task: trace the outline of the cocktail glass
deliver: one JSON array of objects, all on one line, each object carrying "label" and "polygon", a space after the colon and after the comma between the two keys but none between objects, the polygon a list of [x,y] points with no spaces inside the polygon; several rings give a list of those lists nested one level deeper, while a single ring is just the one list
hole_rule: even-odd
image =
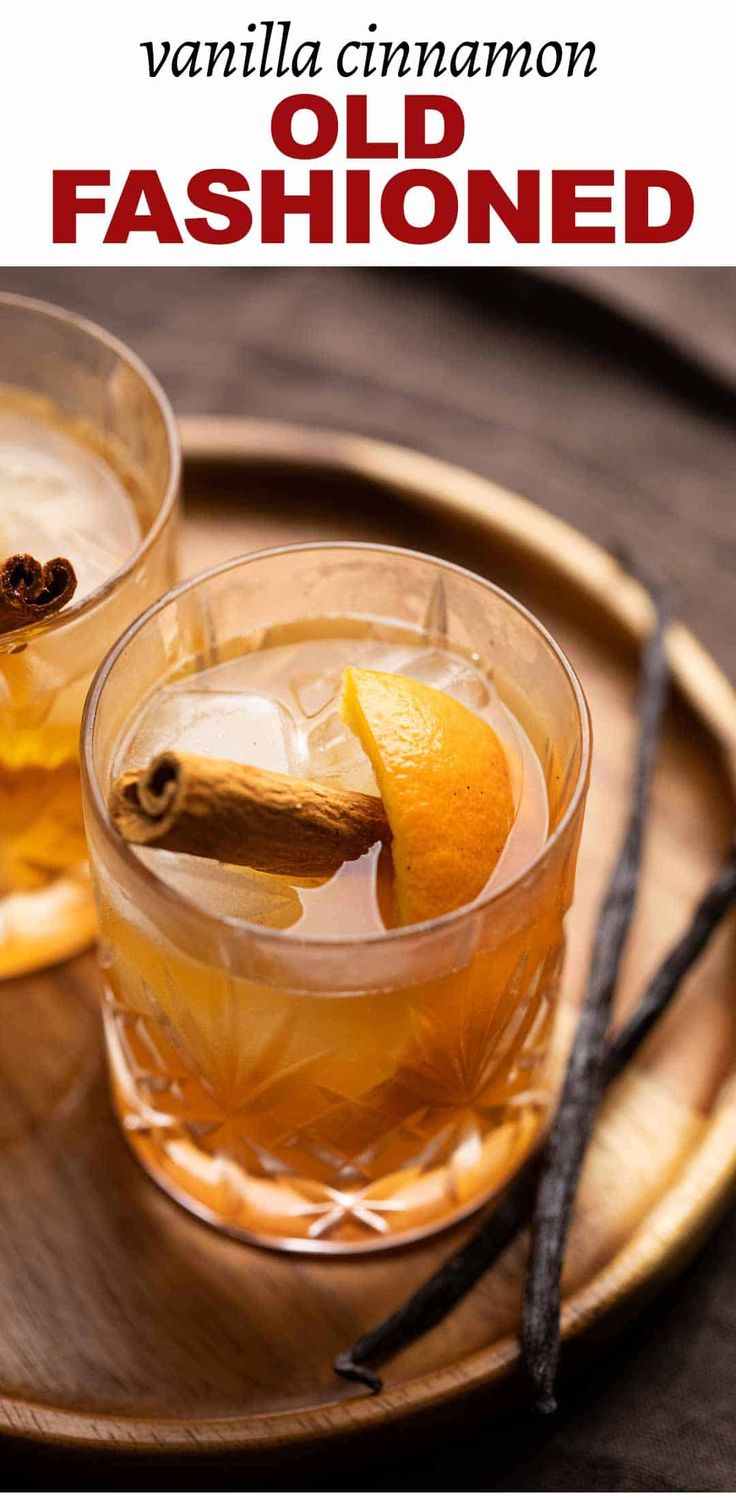
[{"label": "cocktail glass", "polygon": [[[336,544],[277,549],[231,562],[179,587],[131,628],[100,667],[87,703],[83,727],[83,779],[87,829],[99,911],[105,1019],[113,1097],[128,1143],[155,1180],[184,1205],[229,1232],[270,1246],[327,1253],[372,1250],[409,1241],[457,1220],[503,1188],[527,1158],[546,1126],[554,1093],[554,1036],[564,944],[588,779],[590,737],[587,708],[577,680],[557,644],[521,605],[483,579],[436,559],[388,547]],[[473,693],[484,683],[533,750],[549,813],[541,838],[469,906],[417,926],[354,933],[346,906],[345,931],[290,928],[300,892],[251,872],[127,846],[111,824],[107,803],[112,782],[135,753],[179,746],[240,759],[287,757],[276,769],[309,771],[355,787],[361,773],[334,710],[344,656],[402,671],[408,647],[426,671],[465,661]],[[528,802],[520,784],[516,819],[523,832]]]},{"label": "cocktail glass", "polygon": [[76,595],[61,612],[45,621],[0,633],[0,979],[63,960],[90,944],[96,918],[88,880],[79,783],[78,735],[82,709],[89,682],[104,653],[136,616],[175,581],[180,449],[174,417],[162,390],[143,364],[110,334],[71,313],[19,297],[0,295],[0,557],[19,552],[68,555],[80,580]]}]

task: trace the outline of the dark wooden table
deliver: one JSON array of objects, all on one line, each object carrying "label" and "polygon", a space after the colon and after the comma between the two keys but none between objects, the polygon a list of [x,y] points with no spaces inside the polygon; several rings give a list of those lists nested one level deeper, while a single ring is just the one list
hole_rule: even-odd
[{"label": "dark wooden table", "polygon": [[[736,271],[716,269],[560,272],[551,276],[506,272],[352,272],[344,270],[24,270],[0,272],[0,287],[57,301],[94,317],[130,342],[155,369],[180,412],[232,412],[361,430],[437,453],[502,481],[563,516],[605,544],[620,544],[678,585],[683,615],[730,673],[736,674]],[[557,1490],[730,1489],[736,1482],[736,1219],[732,1214],[680,1282],[566,1387],[559,1416],[540,1425],[523,1412],[500,1425],[470,1421],[460,1433],[435,1421],[420,1446],[385,1457],[374,1466],[309,1473],[287,1464],[256,1469],[233,1458],[207,1466],[115,1462],[14,1444],[0,1445],[0,1470],[8,1488],[261,1488]]]}]

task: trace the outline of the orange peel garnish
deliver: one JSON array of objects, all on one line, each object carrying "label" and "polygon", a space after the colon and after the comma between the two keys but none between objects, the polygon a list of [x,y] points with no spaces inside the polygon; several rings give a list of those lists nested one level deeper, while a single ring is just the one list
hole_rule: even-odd
[{"label": "orange peel garnish", "polygon": [[509,768],[502,744],[489,724],[447,693],[397,674],[352,667],[344,670],[341,715],[347,726],[356,734],[373,767],[391,831],[397,905],[400,923],[412,924],[440,916],[475,899],[484,888],[500,856],[514,821],[514,803]]}]

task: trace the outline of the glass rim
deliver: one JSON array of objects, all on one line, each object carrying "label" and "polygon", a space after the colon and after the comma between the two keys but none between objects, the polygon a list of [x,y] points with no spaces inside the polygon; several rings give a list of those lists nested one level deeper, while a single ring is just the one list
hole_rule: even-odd
[{"label": "glass rim", "polygon": [[[574,819],[588,783],[592,740],[590,712],[581,684],[567,656],[546,627],[526,607],[499,586],[464,567],[427,553],[394,545],[347,539],[284,544],[240,555],[214,565],[178,583],[130,624],[101,661],[90,685],[82,713],[80,736],[80,766],[82,783],[99,826],[122,862],[168,906],[183,914],[189,912],[216,929],[271,943],[277,948],[335,952],[342,947],[386,945],[447,931],[477,914],[493,908],[530,877],[550,856]],[[142,862],[112,823],[94,763],[93,744],[98,707],[108,678],[122,652],[147,623],[185,593],[244,565],[282,555],[357,550],[373,554],[396,556],[430,564],[486,588],[529,623],[551,651],[571,687],[578,712],[581,754],[573,792],[560,822],[530,859],[496,889],[444,914],[418,923],[360,935],[319,935],[266,927],[239,917],[225,916],[181,893]]]},{"label": "glass rim", "polygon": [[2,635],[3,649],[30,641],[60,629],[90,612],[114,592],[123,580],[136,570],[153,546],[167,523],[175,505],[181,481],[182,459],[181,443],[175,414],[163,387],[142,358],[122,340],[101,325],[83,315],[53,303],[19,294],[0,291],[0,311],[6,307],[16,307],[43,315],[51,321],[78,329],[98,343],[103,344],[136,374],[150,393],[162,416],[169,454],[169,471],[163,496],[152,523],[136,547],[127,556],[116,571],[76,604],[72,600],[69,605],[45,621],[24,625]]}]

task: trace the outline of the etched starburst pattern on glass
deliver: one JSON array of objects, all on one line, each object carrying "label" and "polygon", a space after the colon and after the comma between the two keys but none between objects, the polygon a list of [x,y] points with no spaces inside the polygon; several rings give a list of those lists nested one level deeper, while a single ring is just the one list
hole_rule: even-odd
[{"label": "etched starburst pattern on glass", "polygon": [[342,1028],[313,1027],[311,1045],[298,1019],[299,1000],[282,998],[265,1017],[262,993],[223,976],[202,1005],[192,1006],[170,969],[162,971],[157,993],[141,977],[116,980],[116,954],[108,955],[107,1027],[115,1082],[122,1102],[124,1127],[138,1139],[141,1153],[162,1152],[182,1190],[209,1194],[212,1214],[226,1211],[236,1225],[248,1226],[255,1204],[287,1233],[336,1243],[392,1236],[442,1208],[457,1213],[482,1195],[490,1169],[499,1183],[509,1177],[543,1123],[550,1102],[546,1060],[561,953],[559,944],[540,958],[524,949],[501,988],[488,992],[499,961],[480,954],[465,972],[407,991],[390,1047],[385,1024],[351,1041]]}]

